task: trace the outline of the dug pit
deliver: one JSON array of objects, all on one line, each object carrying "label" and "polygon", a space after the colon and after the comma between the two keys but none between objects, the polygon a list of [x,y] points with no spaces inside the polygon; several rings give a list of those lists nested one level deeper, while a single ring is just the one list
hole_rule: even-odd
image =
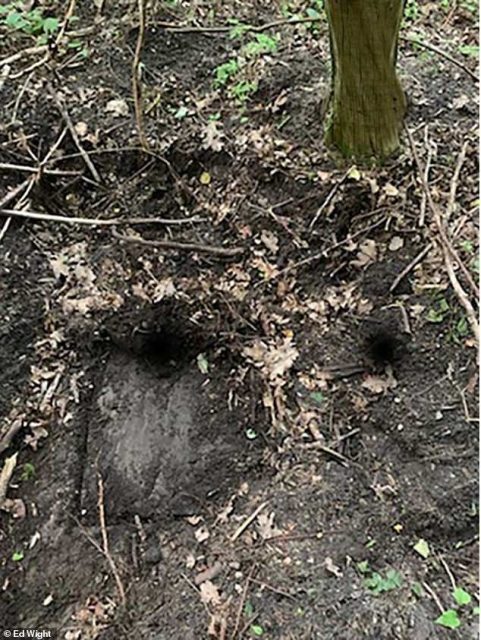
[{"label": "dug pit", "polygon": [[229,390],[234,384],[228,363],[211,365],[207,353],[184,359],[182,342],[162,335],[152,335],[142,341],[142,348],[134,350],[112,347],[94,401],[87,439],[87,452],[83,478],[82,506],[87,517],[96,517],[99,475],[103,482],[105,509],[110,522],[118,522],[136,515],[154,520],[160,516],[184,516],[194,514],[207,500],[221,495],[247,472],[258,459],[259,445],[248,440],[245,434],[250,425],[242,400]]}]

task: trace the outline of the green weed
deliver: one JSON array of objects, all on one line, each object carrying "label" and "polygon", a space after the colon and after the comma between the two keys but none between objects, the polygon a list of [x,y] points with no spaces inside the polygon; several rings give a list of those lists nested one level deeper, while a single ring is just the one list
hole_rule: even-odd
[{"label": "green weed", "polygon": [[400,573],[394,569],[388,569],[384,575],[378,572],[372,571],[367,561],[362,561],[357,564],[357,568],[364,578],[364,586],[368,588],[374,596],[402,587],[402,579]]},{"label": "green weed", "polygon": [[479,607],[473,607],[469,613],[465,610],[472,602],[472,596],[464,589],[460,587],[457,587],[453,590],[452,595],[454,606],[446,610],[435,620],[435,624],[442,626],[449,629],[456,629],[461,626],[465,617],[469,618],[473,616],[479,615]]},{"label": "green weed", "polygon": [[29,11],[25,11],[22,7],[22,3],[18,2],[13,2],[4,6],[0,6],[0,24],[5,26],[12,30],[21,32],[36,38],[39,44],[45,44],[51,36],[59,30],[60,22],[58,18],[49,16],[46,18],[40,8],[35,8]]}]

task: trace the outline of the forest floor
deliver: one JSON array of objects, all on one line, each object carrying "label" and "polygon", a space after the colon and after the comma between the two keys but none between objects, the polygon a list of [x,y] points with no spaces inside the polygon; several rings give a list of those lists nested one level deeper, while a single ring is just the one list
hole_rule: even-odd
[{"label": "forest floor", "polygon": [[[52,629],[57,637],[177,640],[260,638],[280,640],[423,640],[478,637],[478,437],[476,344],[465,308],[450,283],[450,265],[469,301],[476,302],[478,205],[477,4],[469,1],[408,2],[399,55],[399,74],[410,101],[401,154],[382,167],[348,164],[323,145],[323,120],[330,84],[329,40],[321,2],[150,2],[140,30],[137,1],[43,2],[21,14],[0,6],[0,414],[0,628]],[[436,215],[460,261],[444,250]]]}]

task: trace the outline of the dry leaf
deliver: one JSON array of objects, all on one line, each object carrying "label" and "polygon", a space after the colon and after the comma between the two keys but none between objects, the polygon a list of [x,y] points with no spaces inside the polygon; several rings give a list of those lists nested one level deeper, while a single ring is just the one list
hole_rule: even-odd
[{"label": "dry leaf", "polygon": [[364,380],[361,386],[375,394],[380,394],[385,392],[388,390],[397,386],[397,382],[390,371],[386,377],[377,376],[373,375],[368,375]]},{"label": "dry leaf", "polygon": [[210,534],[208,530],[205,526],[204,526],[199,527],[195,532],[195,537],[198,542],[201,543],[207,540],[210,536]]},{"label": "dry leaf", "polygon": [[211,149],[216,152],[221,151],[224,145],[223,138],[223,133],[220,129],[219,123],[213,120],[208,122],[203,132],[203,145],[202,145],[204,149]]},{"label": "dry leaf", "polygon": [[74,127],[75,130],[78,136],[82,139],[86,136],[88,131],[88,127],[87,123],[81,121],[77,123],[76,123]]},{"label": "dry leaf", "polygon": [[279,242],[278,238],[276,234],[272,232],[267,230],[263,230],[261,234],[261,240],[268,250],[275,254],[279,251]]},{"label": "dry leaf", "polygon": [[273,511],[269,514],[262,513],[257,516],[257,526],[260,536],[265,540],[266,540],[279,535],[282,533],[274,524],[274,519],[275,515]]},{"label": "dry leaf", "polygon": [[351,265],[358,267],[363,267],[373,263],[377,260],[377,247],[375,241],[370,239],[366,239],[359,247],[359,252],[358,252],[355,260],[351,261]]},{"label": "dry leaf", "polygon": [[404,246],[404,239],[399,236],[394,236],[391,240],[389,244],[389,250],[392,251],[396,251],[400,249]]},{"label": "dry leaf", "polygon": [[111,99],[106,105],[105,110],[110,113],[115,117],[127,116],[129,113],[129,109],[128,105],[126,101],[122,99]]},{"label": "dry leaf", "polygon": [[266,375],[272,382],[279,381],[290,368],[299,354],[298,350],[291,344],[291,338],[287,337],[277,345],[268,345],[264,342],[257,339],[251,347],[246,347],[243,351],[244,355],[253,361],[257,366],[261,368]]},{"label": "dry leaf", "polygon": [[5,500],[8,488],[9,483],[17,462],[18,453],[15,453],[14,455],[6,459],[3,466],[2,470],[0,474],[0,507],[2,507]]},{"label": "dry leaf", "polygon": [[330,557],[326,557],[324,561],[324,565],[327,571],[339,578],[343,576],[342,570],[336,565],[334,563]]},{"label": "dry leaf", "polygon": [[199,588],[202,602],[207,605],[211,605],[215,606],[220,604],[221,601],[219,592],[217,588],[211,581],[207,580],[201,584]]},{"label": "dry leaf", "polygon": [[383,191],[386,196],[391,197],[395,197],[399,195],[399,190],[395,186],[390,183],[388,183],[383,187]]},{"label": "dry leaf", "polygon": [[23,520],[27,515],[26,506],[23,500],[18,498],[13,499],[5,499],[1,508],[8,513],[15,519],[19,520]]}]

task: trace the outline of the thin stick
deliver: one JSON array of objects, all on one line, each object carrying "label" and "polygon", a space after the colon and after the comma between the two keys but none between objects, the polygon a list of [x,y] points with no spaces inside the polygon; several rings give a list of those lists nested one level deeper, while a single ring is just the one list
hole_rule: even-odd
[{"label": "thin stick", "polygon": [[141,55],[143,47],[145,30],[145,8],[144,4],[145,0],[138,0],[139,26],[138,34],[135,51],[132,69],[132,89],[137,127],[139,138],[142,148],[149,149],[148,141],[145,135],[143,119],[143,107],[142,92],[140,82],[140,75]]},{"label": "thin stick", "polygon": [[183,219],[152,218],[102,219],[94,218],[94,219],[63,216],[13,209],[0,208],[0,214],[43,221],[50,221],[71,224],[76,224],[92,226],[113,226],[125,224],[130,225],[160,224],[167,225],[180,225],[188,223],[199,222],[199,218],[195,216]]},{"label": "thin stick", "polygon": [[186,243],[174,241],[162,240],[158,241],[143,239],[145,238],[134,236],[126,236],[113,231],[112,235],[120,240],[136,243],[141,245],[161,248],[165,249],[180,250],[204,253],[227,257],[235,256],[244,253],[244,249],[240,247],[230,248],[192,243]]},{"label": "thin stick", "polygon": [[[162,27],[168,32],[185,33],[230,33],[234,27],[231,26],[222,26],[204,27],[184,26],[166,22],[159,22],[155,25]],[[285,19],[271,22],[261,25],[242,25],[243,30],[246,32],[261,32],[286,25],[295,25],[309,23],[315,23],[323,21],[323,18],[315,17],[311,18],[303,17],[305,18]]]},{"label": "thin stick", "polygon": [[443,566],[446,572],[451,583],[452,589],[455,590],[456,588],[456,582],[452,572],[446,562],[442,556],[438,556],[440,557],[438,558],[440,562]]},{"label": "thin stick", "polygon": [[473,72],[465,65],[461,62],[444,51],[429,43],[425,41],[419,41],[418,39],[406,36],[401,36],[399,39],[402,41],[420,46],[420,47],[431,51],[439,55],[452,63],[469,75],[476,81],[478,81],[478,76]]},{"label": "thin stick", "polygon": [[459,178],[462,166],[465,160],[466,156],[467,149],[470,143],[466,140],[464,143],[458,158],[455,170],[451,181],[450,190],[450,194],[445,216],[446,222],[448,222],[455,209],[456,199],[456,195]]},{"label": "thin stick", "polygon": [[112,557],[109,550],[108,537],[105,518],[104,497],[104,489],[101,475],[98,472],[98,501],[99,519],[103,545],[103,551],[112,571],[122,605],[125,605],[126,601],[125,591],[118,571],[115,562]]},{"label": "thin stick", "polygon": [[[38,167],[23,165],[19,165],[7,163],[0,163],[0,170],[13,171],[21,172],[26,173],[38,173],[39,169]],[[45,175],[68,176],[78,176],[82,174],[77,171],[69,171],[50,169],[44,169],[43,172]]]},{"label": "thin stick", "polygon": [[42,45],[40,46],[32,46],[17,52],[1,60],[0,61],[0,68],[13,63],[25,56],[27,56],[48,51],[48,45]]},{"label": "thin stick", "polygon": [[433,247],[433,243],[429,243],[422,251],[417,254],[395,279],[390,287],[389,291],[390,293],[394,292],[401,282],[411,271],[416,265],[420,263]]},{"label": "thin stick", "polygon": [[309,232],[312,229],[323,212],[332,200],[341,186],[347,178],[352,168],[350,168],[333,187],[324,201],[315,214],[308,227]]},{"label": "thin stick", "polygon": [[7,193],[5,197],[0,201],[0,209],[4,207],[17,197],[23,190],[27,188],[31,181],[31,178],[30,177],[11,191]]},{"label": "thin stick", "polygon": [[431,596],[441,613],[445,612],[445,608],[442,604],[439,598],[432,588],[425,582],[422,582],[422,585]]},{"label": "thin stick", "polygon": [[[429,126],[430,125],[426,124],[425,129],[425,142],[427,150],[427,158],[425,168],[425,179],[428,184],[429,181],[429,173],[431,164],[432,156],[432,149],[429,143]],[[420,213],[419,217],[418,226],[420,227],[424,226],[426,210],[427,198],[425,192],[423,191],[420,209]]]},{"label": "thin stick", "polygon": [[458,280],[453,267],[452,261],[447,248],[443,245],[444,258],[446,267],[451,284],[460,302],[465,309],[469,323],[479,345],[480,342],[480,331],[476,313],[468,297]]},{"label": "thin stick", "polygon": [[426,194],[428,203],[431,210],[443,244],[452,258],[453,258],[460,268],[477,299],[479,298],[479,290],[471,274],[462,261],[454,248],[451,244],[444,228],[441,213],[437,206],[434,202],[428,185],[424,178],[424,173],[421,161],[417,152],[411,132],[407,127],[406,129],[412,151],[417,167],[422,186]]},{"label": "thin stick", "polygon": [[257,507],[250,516],[247,517],[244,521],[231,536],[229,540],[233,541],[237,540],[242,534],[250,525],[260,513],[268,504],[268,502],[264,502]]},{"label": "thin stick", "polygon": [[76,0],[70,0],[70,2],[64,17],[63,23],[59,31],[55,40],[55,45],[58,46],[62,39],[66,31],[69,22],[73,15],[75,8]]},{"label": "thin stick", "polygon": [[15,453],[15,454],[5,460],[4,465],[0,473],[0,507],[1,509],[6,499],[9,483],[17,462],[18,452]]},{"label": "thin stick", "polygon": [[247,577],[239,604],[234,629],[231,636],[231,640],[235,640],[239,628],[242,615],[242,611],[246,600],[249,587],[252,578],[257,566],[255,563],[251,568]]},{"label": "thin stick", "polygon": [[88,154],[82,146],[72,121],[65,107],[53,90],[51,91],[55,102],[65,121],[73,140],[79,151],[85,163],[89,169],[94,179],[100,183],[101,179],[95,167]]}]

